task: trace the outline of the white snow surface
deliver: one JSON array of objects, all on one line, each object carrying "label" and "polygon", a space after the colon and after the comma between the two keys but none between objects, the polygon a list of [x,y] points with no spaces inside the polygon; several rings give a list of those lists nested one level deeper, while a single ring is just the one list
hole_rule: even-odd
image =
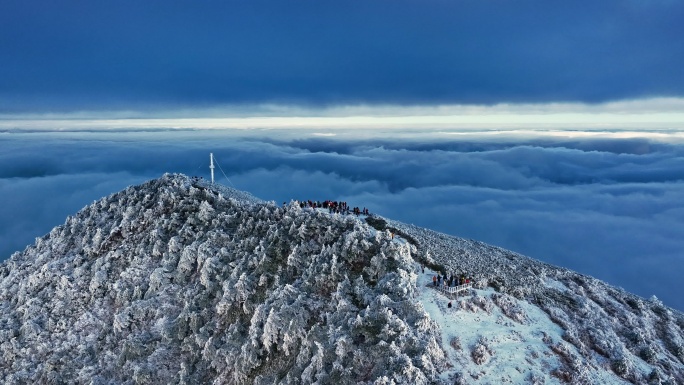
[{"label": "white snow surface", "polygon": [[[0,377],[6,383],[168,384],[325,384],[684,384],[684,316],[655,299],[645,300],[595,279],[475,241],[454,237],[379,217],[356,217],[300,207],[295,201],[283,207],[236,190],[183,176],[168,175],[110,196],[88,206],[0,266]],[[452,300],[430,286],[435,272],[465,274],[475,278],[474,288]]]},{"label": "white snow surface", "polygon": [[[491,288],[470,290],[467,294],[449,298],[433,287],[431,278],[436,272],[426,269],[426,273],[419,276],[418,285],[421,289],[418,298],[428,313],[440,326],[443,346],[447,352],[451,366],[440,375],[448,383],[460,382],[471,384],[514,384],[537,383],[542,384],[561,383],[559,370],[562,366],[562,359],[554,350],[564,350],[578,356],[577,349],[563,340],[563,329],[551,321],[548,315],[532,304],[498,293]],[[588,383],[607,384],[622,384],[629,383],[604,368],[588,368],[587,375]],[[517,307],[520,317],[512,318],[503,311],[491,297],[506,298],[506,304]],[[479,351],[485,352],[479,363],[476,357]],[[448,307],[450,301],[453,307]]]}]

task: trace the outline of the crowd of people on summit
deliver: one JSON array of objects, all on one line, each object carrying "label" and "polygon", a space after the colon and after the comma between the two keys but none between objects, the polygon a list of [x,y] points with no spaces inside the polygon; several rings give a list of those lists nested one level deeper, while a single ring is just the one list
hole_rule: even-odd
[{"label": "crowd of people on summit", "polygon": [[[346,201],[340,201],[326,200],[322,202],[318,201],[307,200],[305,201],[299,201],[300,208],[320,208],[327,209],[332,214],[353,214],[357,216],[362,215],[370,215],[369,210],[365,207],[362,209],[358,207],[350,208]],[[203,180],[203,177],[199,176],[192,176],[191,179],[193,185],[198,182]],[[283,206],[285,206],[287,202],[283,202]]]},{"label": "crowd of people on summit", "polygon": [[301,208],[320,208],[327,209],[329,213],[344,214],[353,214],[357,216],[362,215],[370,215],[369,210],[366,208],[361,209],[358,207],[350,208],[346,202],[342,201],[338,201],[326,200],[322,202],[316,201],[306,200],[308,201],[300,201],[299,204]]},{"label": "crowd of people on summit", "polygon": [[446,273],[442,275],[438,273],[432,277],[433,282],[433,286],[437,286],[442,285],[446,287],[451,287],[464,285],[472,282],[472,278],[468,277],[464,274],[458,276],[452,273],[449,277]]}]

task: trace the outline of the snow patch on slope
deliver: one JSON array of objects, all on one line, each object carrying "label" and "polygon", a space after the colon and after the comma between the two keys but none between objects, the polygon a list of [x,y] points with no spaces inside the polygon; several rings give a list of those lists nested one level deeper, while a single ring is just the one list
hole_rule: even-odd
[{"label": "snow patch on slope", "polygon": [[[492,288],[471,290],[468,294],[459,297],[449,298],[431,287],[431,277],[436,273],[426,268],[425,273],[420,275],[417,283],[420,289],[419,299],[430,317],[440,325],[442,342],[450,362],[450,368],[441,374],[442,379],[450,383],[477,384],[539,384],[560,383],[562,375],[562,356],[557,353],[564,350],[573,356],[578,354],[575,348],[563,340],[563,329],[552,321],[548,315],[532,304],[495,292]],[[587,375],[597,384],[623,384],[627,382],[604,370],[593,370]],[[510,318],[499,304],[505,307],[516,307],[522,317]],[[451,300],[453,308],[447,307]]]}]

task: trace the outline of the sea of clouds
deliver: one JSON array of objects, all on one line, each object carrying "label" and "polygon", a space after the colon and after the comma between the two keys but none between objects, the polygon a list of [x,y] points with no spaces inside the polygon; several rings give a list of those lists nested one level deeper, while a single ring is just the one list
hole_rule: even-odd
[{"label": "sea of clouds", "polygon": [[312,130],[171,130],[157,129],[146,131],[0,131],[0,261],[26,246],[84,206],[104,196],[171,171],[209,178],[209,152],[213,152],[221,168],[216,170],[217,181],[279,204],[293,199],[342,200],[387,217],[507,248],[531,257],[588,274],[645,297],[655,295],[669,305],[684,311],[684,300],[677,293],[684,270],[684,209],[681,203],[684,196],[684,144],[636,137],[630,138],[569,134],[549,136],[494,135],[490,132],[464,135],[426,131],[362,135],[358,132],[316,132]]}]

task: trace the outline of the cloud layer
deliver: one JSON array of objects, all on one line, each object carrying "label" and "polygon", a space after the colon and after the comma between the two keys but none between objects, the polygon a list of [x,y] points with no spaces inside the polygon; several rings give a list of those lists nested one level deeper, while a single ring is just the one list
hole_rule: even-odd
[{"label": "cloud layer", "polygon": [[342,199],[388,217],[505,247],[532,257],[589,274],[646,297],[654,294],[670,305],[684,310],[684,301],[675,294],[684,266],[684,211],[681,207],[681,193],[684,189],[684,145],[641,139],[558,139],[550,138],[495,140],[421,138],[356,140],[313,136],[310,130],[291,132],[287,139],[269,137],[267,132],[247,133],[232,131],[179,131],[124,133],[40,133],[18,132],[1,134],[3,151],[0,157],[0,258],[5,258],[64,221],[65,217],[100,197],[169,171],[207,176],[208,152],[214,153],[222,169],[217,171],[217,180],[279,203],[293,199]]}]

